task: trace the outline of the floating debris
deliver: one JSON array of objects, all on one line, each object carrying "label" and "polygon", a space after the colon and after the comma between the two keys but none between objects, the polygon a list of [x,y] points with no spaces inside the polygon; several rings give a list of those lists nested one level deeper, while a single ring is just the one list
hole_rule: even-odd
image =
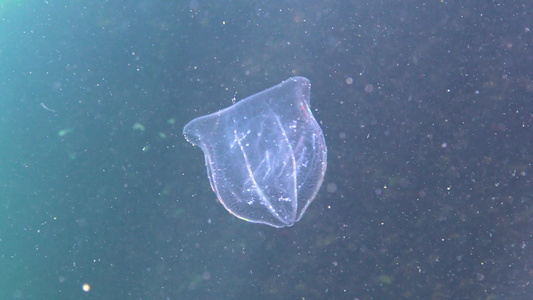
[{"label": "floating debris", "polygon": [[58,136],[61,137],[62,137],[72,132],[73,130],[73,128],[65,128],[67,129],[63,129],[58,132]]},{"label": "floating debris", "polygon": [[133,126],[133,130],[139,130],[144,132],[145,130],[145,126],[142,124],[138,122],[136,122]]}]

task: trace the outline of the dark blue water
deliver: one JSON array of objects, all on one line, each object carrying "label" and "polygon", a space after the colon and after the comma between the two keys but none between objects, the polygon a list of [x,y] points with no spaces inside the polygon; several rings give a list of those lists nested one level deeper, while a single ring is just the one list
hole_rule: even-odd
[{"label": "dark blue water", "polygon": [[[132,1],[63,2],[26,0],[0,3],[0,279],[0,299],[523,299],[533,294],[531,283],[533,270],[532,147],[533,95],[532,8],[528,1],[487,2],[413,1],[230,1]],[[328,149],[328,169],[321,189],[301,220],[290,228],[279,229],[245,222],[229,215],[213,193],[205,174],[203,154],[182,138],[182,127],[193,118],[217,111],[293,76],[306,76],[312,83],[312,112],[324,133]]]}]

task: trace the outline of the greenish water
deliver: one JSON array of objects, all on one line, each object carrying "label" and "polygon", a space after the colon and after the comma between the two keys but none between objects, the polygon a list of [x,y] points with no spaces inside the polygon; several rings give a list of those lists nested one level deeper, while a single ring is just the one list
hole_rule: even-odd
[{"label": "greenish water", "polygon": [[[25,1],[0,3],[0,299],[529,299],[532,291],[532,144],[533,97],[532,8],[527,1],[494,2],[344,1],[240,1],[191,1]],[[328,167],[322,187],[300,221],[290,228],[278,229],[242,221],[228,214],[210,189],[202,153],[182,137],[183,126],[194,118],[213,112],[295,75],[310,78],[312,111],[323,130],[328,148]]]}]

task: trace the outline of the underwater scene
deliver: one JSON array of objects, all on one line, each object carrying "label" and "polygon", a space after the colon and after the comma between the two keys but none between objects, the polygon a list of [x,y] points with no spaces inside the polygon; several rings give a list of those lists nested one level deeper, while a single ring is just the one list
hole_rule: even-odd
[{"label": "underwater scene", "polygon": [[306,1],[110,0],[104,1],[0,0],[0,299],[487,299],[532,299],[533,286],[533,2],[522,0],[500,1],[368,1],[350,0]]}]

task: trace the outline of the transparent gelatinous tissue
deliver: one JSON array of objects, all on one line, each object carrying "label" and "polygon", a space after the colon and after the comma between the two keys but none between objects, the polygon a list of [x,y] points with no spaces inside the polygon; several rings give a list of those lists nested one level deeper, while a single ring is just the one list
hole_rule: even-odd
[{"label": "transparent gelatinous tissue", "polygon": [[209,179],[212,187],[218,199],[228,211],[237,217],[250,222],[267,224],[276,228],[290,226],[299,221],[317,193],[322,183],[327,164],[327,151],[323,133],[310,108],[310,81],[303,77],[292,77],[275,86],[244,99],[227,108],[211,114],[194,119],[185,126],[183,132],[186,139],[203,150]]}]

